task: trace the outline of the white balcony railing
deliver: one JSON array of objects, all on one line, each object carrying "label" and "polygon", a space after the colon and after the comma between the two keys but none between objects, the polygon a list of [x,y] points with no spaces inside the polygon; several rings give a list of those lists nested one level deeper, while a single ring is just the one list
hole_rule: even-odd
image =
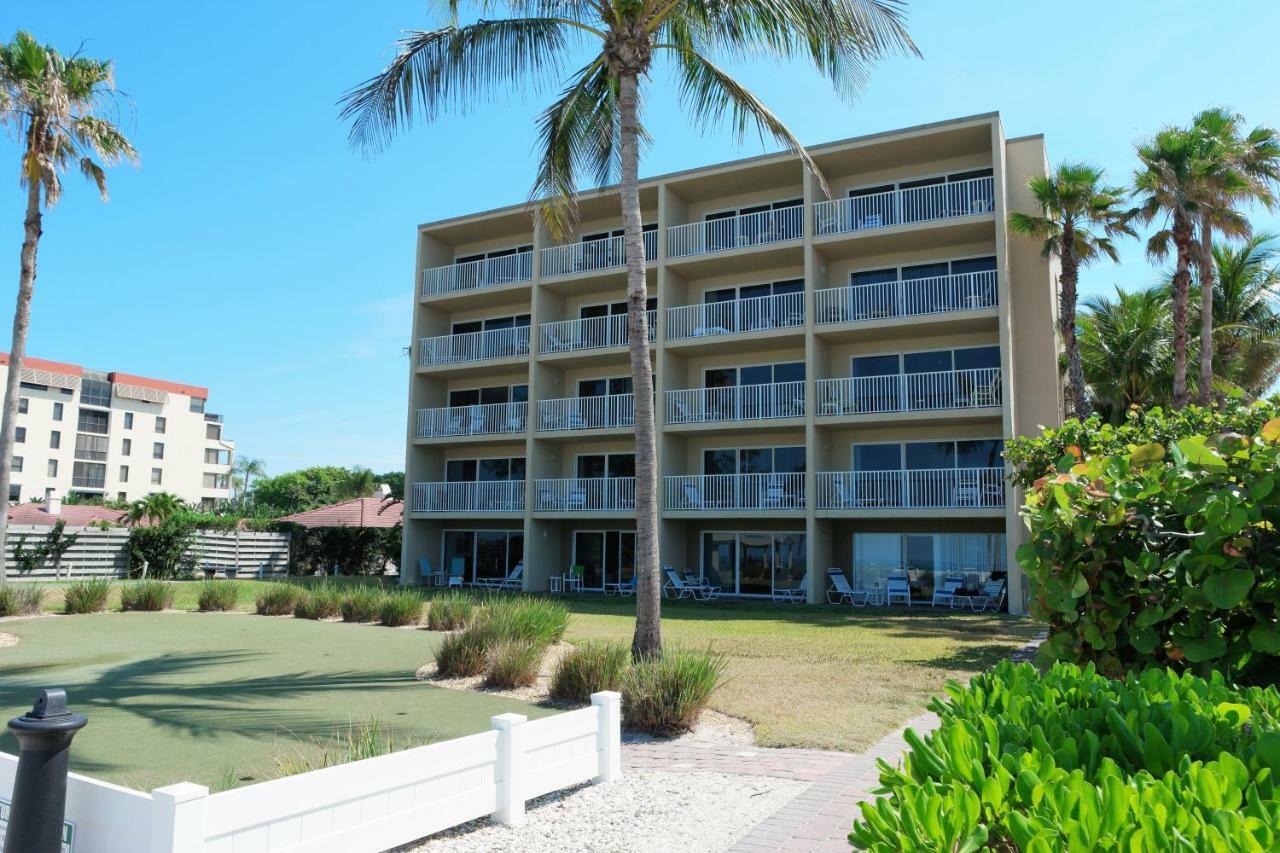
[{"label": "white balcony railing", "polygon": [[664,507],[669,510],[697,511],[708,510],[764,510],[801,509],[805,507],[805,475],[801,473],[754,474],[670,475],[664,477]]},{"label": "white balcony railing", "polygon": [[667,308],[667,340],[695,338],[742,332],[760,331],[804,326],[804,293],[790,293],[711,303]]},{"label": "white balcony railing", "polygon": [[423,513],[440,512],[523,512],[525,503],[525,480],[509,481],[433,482],[413,483],[411,511]]},{"label": "white balcony railing", "polygon": [[805,412],[805,384],[802,380],[778,383],[726,387],[671,390],[666,391],[666,424],[696,423],[804,417]]},{"label": "white balcony railing", "polygon": [[817,380],[818,416],[997,407],[1001,406],[1001,372],[999,367],[935,372]]},{"label": "white balcony railing", "polygon": [[528,402],[510,402],[417,410],[416,433],[417,438],[432,438],[456,436],[524,433],[527,427]]},{"label": "white balcony railing", "polygon": [[536,481],[535,511],[573,512],[578,511],[630,511],[635,509],[635,477],[600,477],[594,478],[541,479]]},{"label": "white balcony railing", "polygon": [[[626,314],[616,314],[610,316],[544,323],[539,325],[541,354],[626,346],[629,340]],[[650,310],[647,315],[649,341],[654,342],[656,334],[656,311]]]},{"label": "white balcony railing", "polygon": [[[626,265],[624,238],[620,235],[605,239],[591,240],[541,249],[541,277],[546,278],[557,277],[585,272],[619,268]],[[657,257],[657,231],[647,231],[642,234],[646,262],[654,262]]]},{"label": "white balcony railing", "polygon": [[426,366],[481,361],[525,355],[529,352],[530,331],[528,325],[509,328],[425,338],[419,340],[419,366]]},{"label": "white balcony railing", "polygon": [[674,258],[799,239],[803,237],[803,205],[667,227],[667,257]]},{"label": "white balcony railing", "polygon": [[537,431],[562,431],[633,427],[635,422],[634,395],[628,393],[586,397],[563,398],[539,401]]},{"label": "white balcony railing", "polygon": [[1005,505],[1004,469],[997,467],[978,468],[920,469],[916,470],[817,472],[817,510],[858,509],[953,508],[999,508]]},{"label": "white balcony railing", "polygon": [[821,325],[992,308],[997,305],[997,287],[995,270],[909,280],[848,286],[816,291],[816,322]]},{"label": "white balcony railing", "polygon": [[981,177],[959,181],[890,191],[869,195],[817,202],[814,206],[815,220],[815,234],[819,236],[986,213],[994,211],[994,185],[992,177]]},{"label": "white balcony railing", "polygon": [[422,295],[428,296],[467,291],[532,279],[532,251],[527,251],[504,256],[448,265],[428,269],[424,272]]}]

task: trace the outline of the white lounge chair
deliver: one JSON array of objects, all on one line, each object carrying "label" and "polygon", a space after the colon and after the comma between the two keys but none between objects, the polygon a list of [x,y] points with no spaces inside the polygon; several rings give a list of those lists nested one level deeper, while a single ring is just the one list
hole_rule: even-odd
[{"label": "white lounge chair", "polygon": [[663,569],[668,581],[663,585],[663,591],[667,598],[684,598],[703,599],[703,590],[689,585],[672,566],[666,565]]},{"label": "white lounge chair", "polygon": [[886,605],[892,605],[896,599],[907,606],[911,606],[911,594],[908,579],[904,576],[896,576],[887,578],[885,601]]},{"label": "white lounge chair", "polygon": [[503,578],[493,578],[477,579],[475,585],[492,590],[519,590],[523,586],[521,578],[524,568],[524,564],[522,560],[516,564],[508,575]]},{"label": "white lounge chair", "polygon": [[957,591],[964,586],[964,577],[951,575],[945,577],[939,587],[935,587],[932,602],[933,606],[945,605],[954,607]]},{"label": "white lounge chair", "polygon": [[683,486],[685,509],[702,509],[706,508],[701,492],[696,484],[690,482],[686,482],[681,485]]},{"label": "white lounge chair", "polygon": [[784,487],[781,481],[771,478],[765,485],[761,506],[767,508],[783,508],[787,506],[788,502]]},{"label": "white lounge chair", "polygon": [[849,583],[842,570],[838,568],[828,568],[827,575],[832,587],[826,591],[828,603],[835,604],[846,604],[862,607],[869,603],[871,592],[867,590],[855,590]]},{"label": "white lounge chair", "polygon": [[807,591],[805,587],[807,576],[807,572],[800,580],[798,586],[794,588],[774,588],[771,592],[771,599],[775,602],[804,604],[807,600]]},{"label": "white lounge chair", "polygon": [[956,597],[964,603],[968,603],[975,612],[982,612],[989,609],[997,611],[1003,606],[1006,595],[1007,586],[1005,580],[989,580],[984,584],[982,595]]},{"label": "white lounge chair", "polygon": [[704,578],[694,576],[692,570],[686,568],[684,576],[686,584],[694,589],[701,590],[703,599],[707,600],[719,598],[722,590],[720,586],[711,584]]},{"label": "white lounge chair", "polygon": [[629,597],[635,594],[635,586],[636,580],[634,576],[630,580],[614,583],[605,583],[603,592],[607,595],[618,595],[622,597]]}]

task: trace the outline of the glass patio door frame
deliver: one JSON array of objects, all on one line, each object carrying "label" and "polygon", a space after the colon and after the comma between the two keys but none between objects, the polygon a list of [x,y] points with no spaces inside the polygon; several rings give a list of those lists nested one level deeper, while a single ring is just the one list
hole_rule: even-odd
[{"label": "glass patio door frame", "polygon": [[[585,571],[582,591],[595,592],[604,592],[605,585],[625,582],[627,576],[634,577],[635,563],[635,529],[575,529],[571,531],[572,547],[572,558],[571,565],[579,565],[579,536],[598,538],[602,565],[600,571],[600,585],[587,585]],[[611,538],[615,542],[611,548]],[[624,572],[624,566],[630,571]],[[628,545],[630,553],[628,557]]]},{"label": "glass patio door frame", "polygon": [[[441,531],[441,571],[447,575],[450,571],[450,561],[456,555],[449,554],[449,539],[451,534],[470,536],[469,554],[463,558],[468,562],[464,573],[464,582],[474,583],[478,577],[480,539],[482,534],[505,534],[505,569],[501,575],[484,575],[485,578],[502,577],[508,576],[516,564],[524,559],[524,529],[490,528],[483,529],[447,528]],[[513,541],[516,537],[520,541],[519,556],[513,561]]]},{"label": "glass patio door frame", "polygon": [[[732,576],[727,578],[725,572],[716,569],[723,595],[761,599],[769,598],[780,589],[794,589],[794,586],[779,586],[778,575],[781,549],[781,540],[785,537],[795,537],[800,547],[797,552],[807,561],[806,530],[703,530],[700,535],[699,558],[699,574],[713,584],[717,582],[715,577],[708,578],[707,569],[708,544],[724,546],[732,536],[733,564],[731,568]],[[743,536],[769,538],[766,554],[769,589],[764,592],[744,592],[742,577]],[[808,567],[802,562],[806,576]]]}]

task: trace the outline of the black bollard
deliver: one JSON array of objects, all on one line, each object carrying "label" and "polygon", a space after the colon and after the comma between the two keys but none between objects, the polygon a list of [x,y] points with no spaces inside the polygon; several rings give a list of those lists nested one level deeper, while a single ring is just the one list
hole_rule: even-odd
[{"label": "black bollard", "polygon": [[65,690],[58,688],[41,691],[31,711],[9,721],[8,726],[19,742],[20,752],[3,853],[61,853],[70,747],[73,737],[87,722],[86,716],[68,711]]}]

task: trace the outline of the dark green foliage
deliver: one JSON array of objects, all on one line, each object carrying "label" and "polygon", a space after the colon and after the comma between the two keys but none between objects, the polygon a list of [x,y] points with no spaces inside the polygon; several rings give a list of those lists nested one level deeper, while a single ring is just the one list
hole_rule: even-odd
[{"label": "dark green foliage", "polygon": [[1189,667],[1203,674],[1214,668],[1247,683],[1268,683],[1280,676],[1280,463],[1280,422],[1274,402],[1217,410],[1192,407],[1170,415],[1152,410],[1119,429],[1093,422],[1068,425],[1037,438],[1012,441],[1010,457],[1023,466],[1022,480],[1033,479],[1023,513],[1030,527],[1030,540],[1017,554],[1033,584],[1032,613],[1049,623],[1049,638],[1040,651],[1046,661],[1096,662],[1101,671],[1113,675],[1152,665]]},{"label": "dark green foliage", "polygon": [[125,611],[161,611],[172,607],[174,592],[172,585],[157,580],[144,580],[122,584],[120,593],[121,609]]},{"label": "dark green foliage", "polygon": [[341,599],[340,611],[343,622],[372,622],[378,618],[385,593],[380,587],[358,586],[345,592]]},{"label": "dark green foliage", "polygon": [[562,603],[551,599],[534,597],[505,597],[489,599],[479,620],[488,625],[499,640],[528,640],[540,643],[546,646],[560,641],[568,627],[571,611]]},{"label": "dark green foliage", "polygon": [[427,628],[433,631],[451,631],[463,629],[474,619],[477,609],[475,601],[464,593],[450,592],[434,598],[430,601],[427,616]]},{"label": "dark green foliage", "polygon": [[616,691],[621,689],[623,678],[630,664],[630,650],[622,643],[598,641],[591,641],[573,649],[560,660],[552,676],[549,693],[552,698],[562,702],[577,704],[589,703],[591,694],[600,691]]},{"label": "dark green foliage", "polygon": [[629,728],[662,736],[676,735],[689,730],[722,682],[725,662],[723,657],[710,651],[701,651],[668,646],[659,657],[640,661],[627,670],[622,681],[624,724]]},{"label": "dark green foliage", "polygon": [[385,594],[380,605],[378,620],[385,626],[396,627],[408,625],[416,625],[421,617],[424,603],[420,594],[412,590],[400,590]]},{"label": "dark green foliage", "polygon": [[[487,673],[493,664],[498,664],[494,682],[516,686],[516,682],[533,683],[526,680],[529,672],[536,678],[538,666],[548,647],[561,639],[568,626],[569,611],[562,603],[541,598],[497,597],[489,599],[464,629],[445,638],[437,655],[438,670],[441,675],[459,677]],[[437,607],[447,598],[433,600],[428,618],[437,613]],[[452,607],[465,609],[466,605],[450,604],[445,609]],[[496,656],[501,649],[504,660],[498,662]]]},{"label": "dark green foliage", "polygon": [[293,615],[297,618],[316,620],[328,619],[337,616],[344,598],[342,590],[329,583],[320,583],[307,588],[299,595],[294,605]]},{"label": "dark green foliage", "polygon": [[541,662],[547,652],[547,645],[536,640],[524,639],[515,639],[500,643],[492,649],[485,675],[485,686],[501,689],[511,689],[530,686],[535,683],[539,674]]},{"label": "dark green foliage", "polygon": [[197,598],[198,611],[205,612],[232,611],[236,609],[239,597],[239,583],[213,580],[211,581],[201,581]]},{"label": "dark green foliage", "polygon": [[301,590],[292,584],[284,583],[270,583],[257,597],[255,604],[255,610],[259,615],[280,616],[292,614],[295,606],[301,594]]},{"label": "dark green foliage", "polygon": [[65,535],[66,522],[59,519],[47,533],[37,539],[36,544],[31,548],[26,547],[27,534],[20,535],[15,540],[12,559],[20,574],[29,574],[42,568],[47,564],[52,564],[55,570],[55,576],[60,574],[62,556],[74,545],[78,538],[78,534]]},{"label": "dark green foliage", "polygon": [[468,677],[482,675],[487,668],[494,639],[493,633],[488,627],[477,624],[467,629],[444,637],[436,654],[437,672],[441,677]]},{"label": "dark green foliage", "polygon": [[112,586],[112,582],[104,577],[70,582],[64,590],[64,612],[68,614],[86,614],[105,610]]},{"label": "dark green foliage", "polygon": [[1274,775],[1280,771],[1280,694],[1274,687],[1234,689],[1216,672],[1210,680],[1157,668],[1118,682],[1101,675],[1093,668],[1059,663],[1043,674],[1028,664],[1002,663],[992,672],[973,678],[968,688],[948,685],[949,702],[934,700],[931,707],[942,719],[940,730],[923,739],[909,730],[905,738],[911,749],[900,770],[880,760],[881,799],[859,805],[861,816],[849,838],[856,847],[877,851],[1076,850],[1133,851],[1196,850],[1265,851],[1280,846],[1280,790]]},{"label": "dark green foliage", "polygon": [[0,617],[27,615],[39,613],[45,596],[45,590],[39,586],[28,584],[8,584],[0,587]]},{"label": "dark green foliage", "polygon": [[286,525],[291,535],[291,574],[310,575],[318,572],[331,576],[335,566],[344,574],[384,574],[389,563],[398,565],[402,535],[401,524],[390,528],[363,528],[343,527],[307,528],[294,525]]},{"label": "dark green foliage", "polygon": [[131,560],[131,577],[140,577],[146,562],[147,578],[166,579],[188,576],[194,571],[196,558],[192,551],[197,529],[187,520],[174,517],[154,525],[136,526],[130,530],[129,541]]}]

